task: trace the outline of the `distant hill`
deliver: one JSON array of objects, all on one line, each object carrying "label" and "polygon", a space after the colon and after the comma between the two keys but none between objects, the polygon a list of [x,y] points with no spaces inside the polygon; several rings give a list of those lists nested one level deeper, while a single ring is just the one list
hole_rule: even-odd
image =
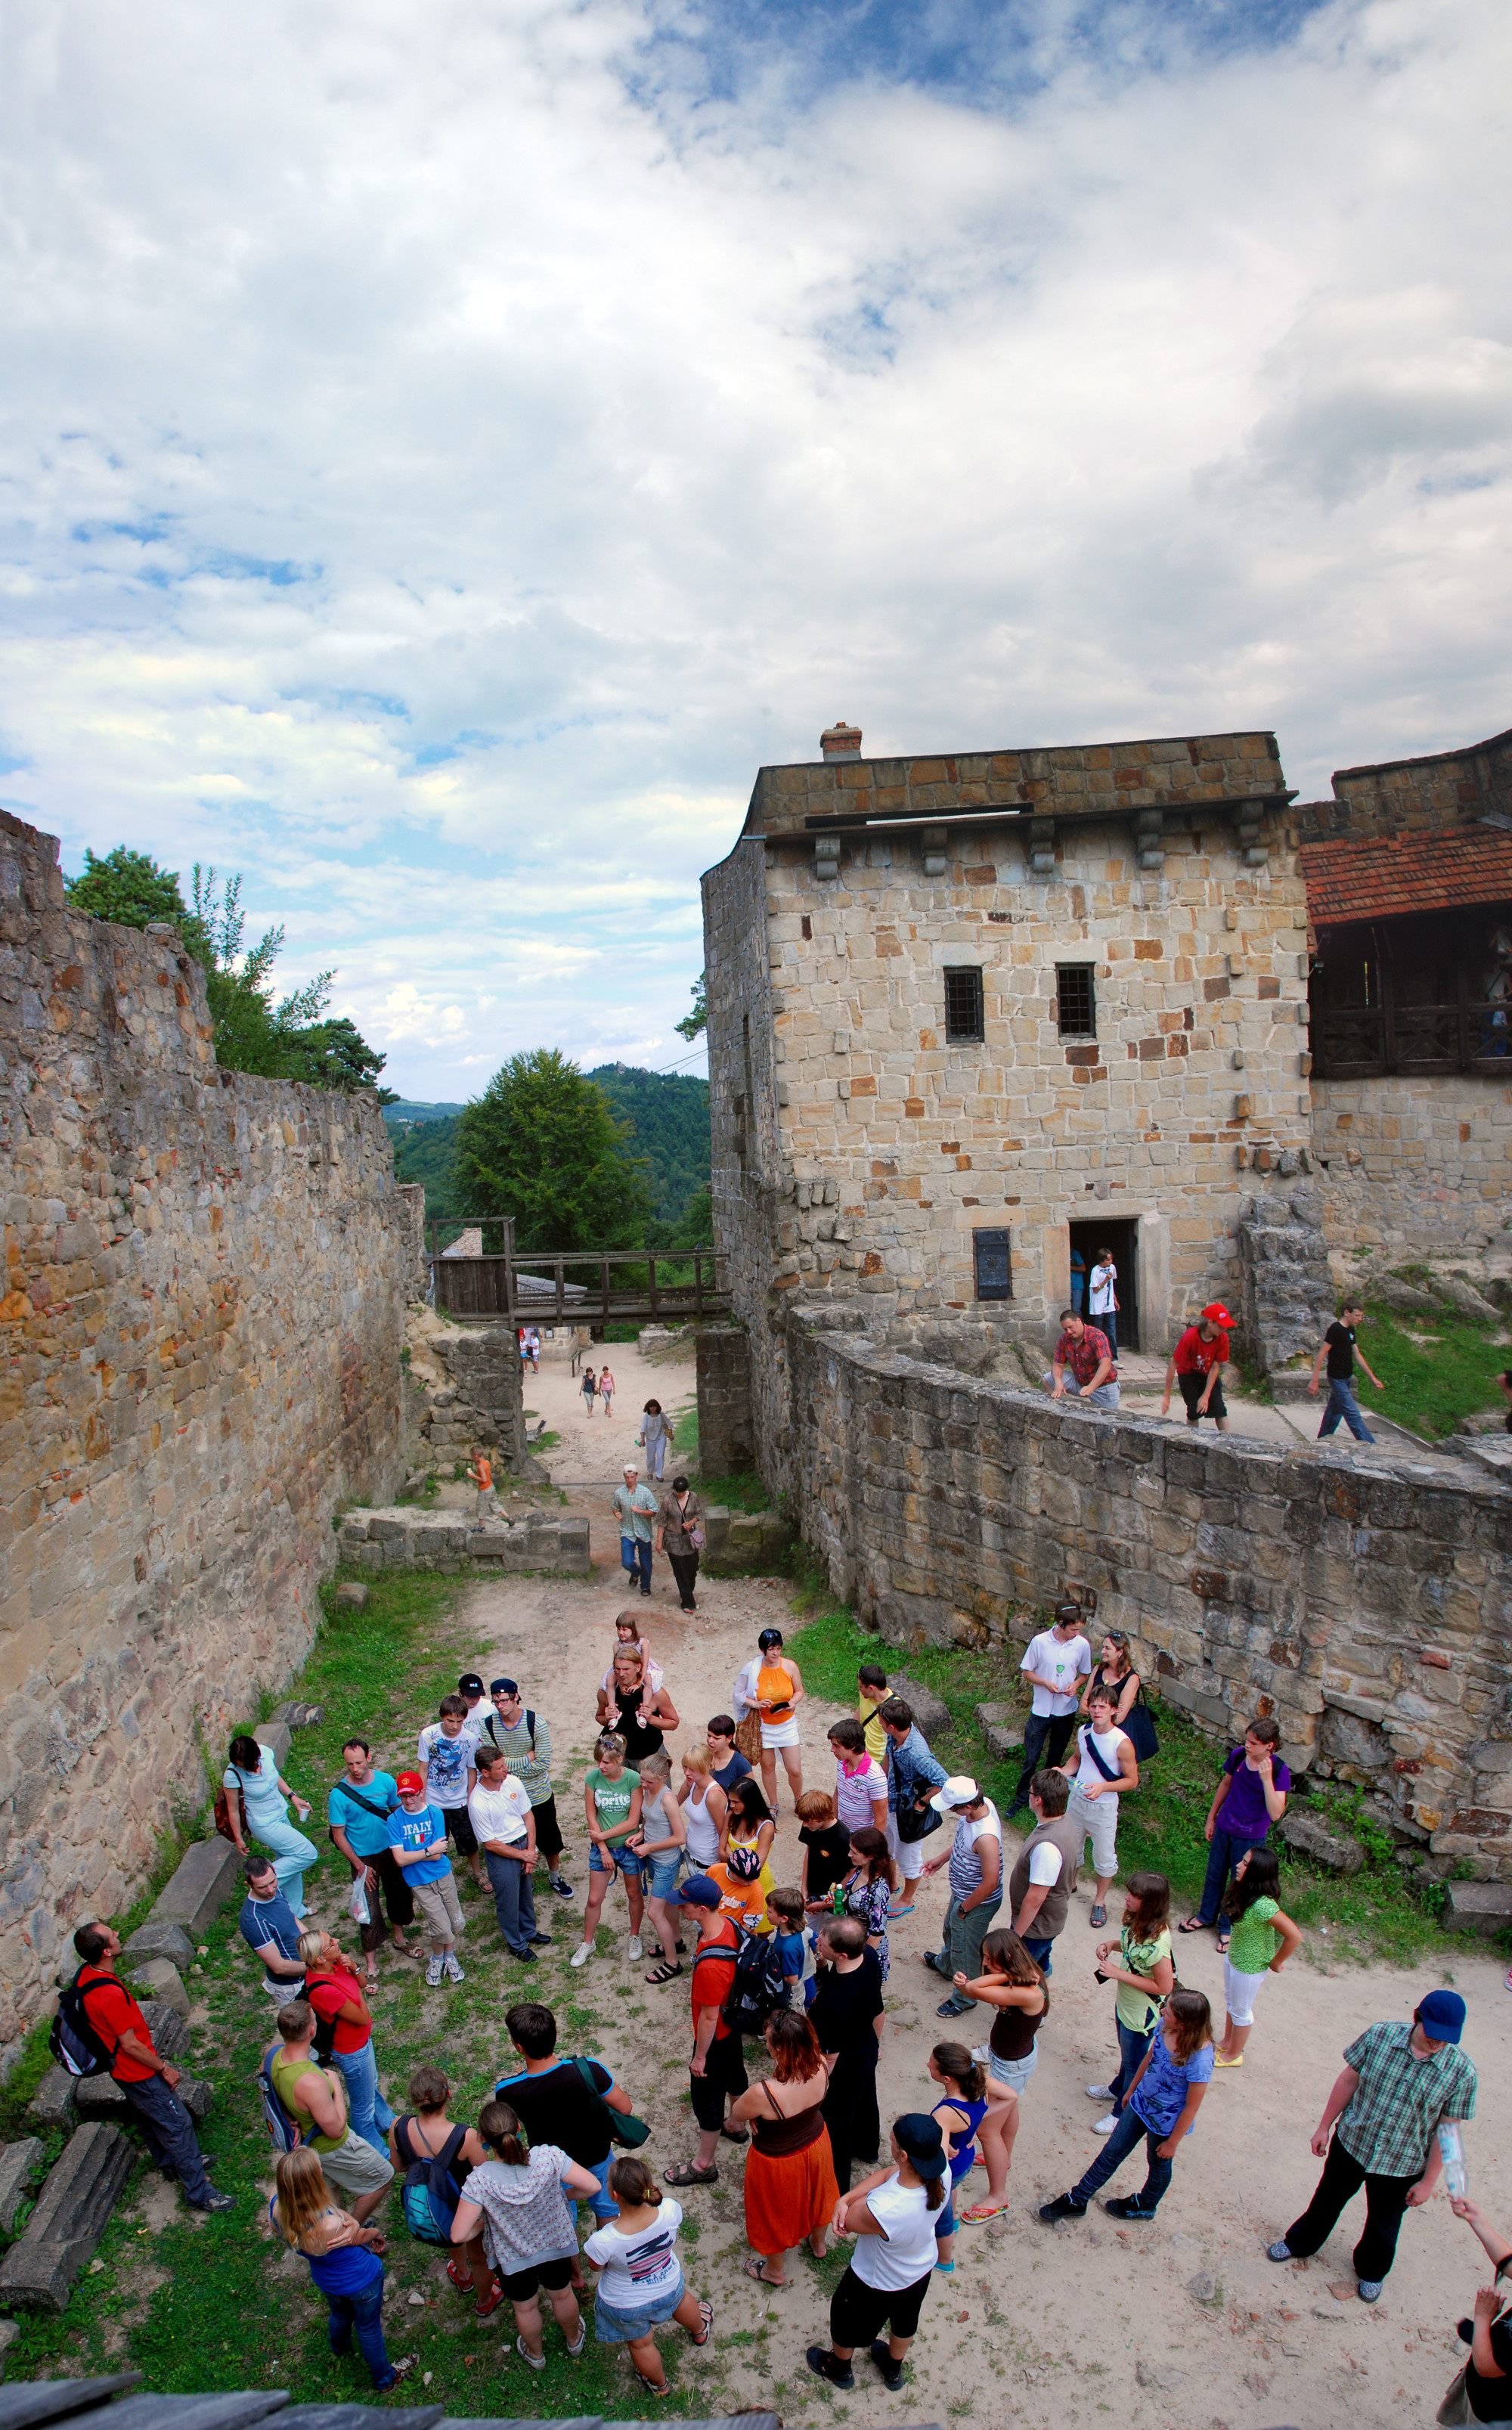
[{"label": "distant hill", "polygon": [[[630,1154],[645,1160],[645,1178],[654,1202],[653,1241],[675,1229],[694,1196],[708,1186],[710,1175],[708,1082],[685,1074],[660,1074],[637,1067],[610,1063],[586,1074],[603,1089],[620,1118],[631,1125]],[[395,1140],[395,1179],[425,1186],[427,1221],[453,1221],[474,1211],[459,1203],[452,1184],[460,1107],[403,1102],[384,1109]]]}]

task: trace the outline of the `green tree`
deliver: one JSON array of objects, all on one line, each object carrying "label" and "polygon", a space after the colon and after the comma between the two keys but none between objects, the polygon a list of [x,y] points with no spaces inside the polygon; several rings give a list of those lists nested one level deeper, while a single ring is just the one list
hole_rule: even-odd
[{"label": "green tree", "polygon": [[706,972],[701,972],[697,980],[690,990],[694,999],[692,1011],[674,1025],[678,1033],[690,1042],[706,1030],[707,1017],[706,990]]},{"label": "green tree", "polygon": [[626,1249],[640,1245],[650,1203],[640,1166],[625,1153],[630,1127],[617,1120],[603,1091],[557,1050],[540,1049],[515,1055],[500,1068],[480,1098],[470,1102],[459,1118],[454,1188],[462,1212],[472,1217],[514,1217],[517,1247],[523,1251]]},{"label": "green tree", "polygon": [[121,844],[101,858],[86,846],[84,872],[63,882],[71,908],[94,917],[143,930],[150,922],[168,922],[187,934],[192,919],[182,898],[177,874],[161,869],[150,856]]}]

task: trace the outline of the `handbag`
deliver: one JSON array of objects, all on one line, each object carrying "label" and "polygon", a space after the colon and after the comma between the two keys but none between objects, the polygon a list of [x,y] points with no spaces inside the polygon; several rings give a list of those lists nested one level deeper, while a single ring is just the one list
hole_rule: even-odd
[{"label": "handbag", "polygon": [[703,1553],[706,1541],[705,1531],[701,1525],[696,1523],[688,1530],[688,1540],[695,1553]]},{"label": "handbag", "polygon": [[[219,1836],[234,1843],[237,1836],[232,1824],[229,1799],[224,1785],[216,1792],[213,1811],[215,1831]],[[238,1773],[237,1800],[241,1839],[244,1845],[250,1837],[241,1775]]]},{"label": "handbag", "polygon": [[1467,2388],[1467,2367],[1461,2367],[1446,2392],[1436,2413],[1436,2422],[1441,2425],[1463,2425],[1474,2423],[1476,2418],[1470,2409]]},{"label": "handbag", "polygon": [[757,1764],[762,1751],[760,1715],[751,1710],[737,1724],[735,1742],[737,1750],[752,1764]]},{"label": "handbag", "polygon": [[900,1841],[910,1844],[921,1841],[941,1826],[943,1818],[933,1806],[926,1793],[917,1791],[906,1807],[901,1798],[896,1812],[896,1828]]},{"label": "handbag", "polygon": [[[630,2149],[638,2149],[648,2140],[652,2131],[649,2123],[632,2113],[618,2113],[603,2103],[609,2124],[610,2140]],[[590,2063],[579,2055],[573,2062],[586,2083],[602,2103],[603,2097],[593,2080]]]},{"label": "handbag", "polygon": [[1137,1760],[1142,1765],[1159,1752],[1159,1742],[1153,1718],[1145,1700],[1141,1680],[1135,1703],[1121,1726],[1134,1746]]}]

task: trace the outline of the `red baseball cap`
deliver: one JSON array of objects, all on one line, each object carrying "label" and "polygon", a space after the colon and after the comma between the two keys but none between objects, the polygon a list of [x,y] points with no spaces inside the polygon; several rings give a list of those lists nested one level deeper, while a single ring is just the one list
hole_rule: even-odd
[{"label": "red baseball cap", "polygon": [[1222,1304],[1215,1303],[1205,1307],[1202,1311],[1202,1319],[1231,1329],[1238,1322]]},{"label": "red baseball cap", "polygon": [[395,1777],[396,1789],[402,1794],[410,1794],[423,1791],[425,1787],[425,1781],[420,1773],[412,1770],[407,1770],[397,1773]]}]

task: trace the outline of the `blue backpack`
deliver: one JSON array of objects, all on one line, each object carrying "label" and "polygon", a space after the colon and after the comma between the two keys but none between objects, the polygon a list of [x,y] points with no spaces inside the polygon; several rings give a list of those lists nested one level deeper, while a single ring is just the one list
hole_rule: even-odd
[{"label": "blue backpack", "polygon": [[276,2039],[264,2053],[258,2077],[265,2123],[274,2151],[281,2154],[298,2149],[303,2141],[303,2128],[283,2103],[274,2086],[271,2070],[274,2055],[283,2045]]},{"label": "blue backpack", "polygon": [[454,2170],[467,2129],[454,2126],[439,2155],[416,2149],[408,2132],[411,2121],[402,2118],[394,2122],[395,2144],[407,2170],[401,2198],[406,2222],[412,2236],[421,2241],[450,2247],[455,2212],[461,2199],[461,2188]]}]

